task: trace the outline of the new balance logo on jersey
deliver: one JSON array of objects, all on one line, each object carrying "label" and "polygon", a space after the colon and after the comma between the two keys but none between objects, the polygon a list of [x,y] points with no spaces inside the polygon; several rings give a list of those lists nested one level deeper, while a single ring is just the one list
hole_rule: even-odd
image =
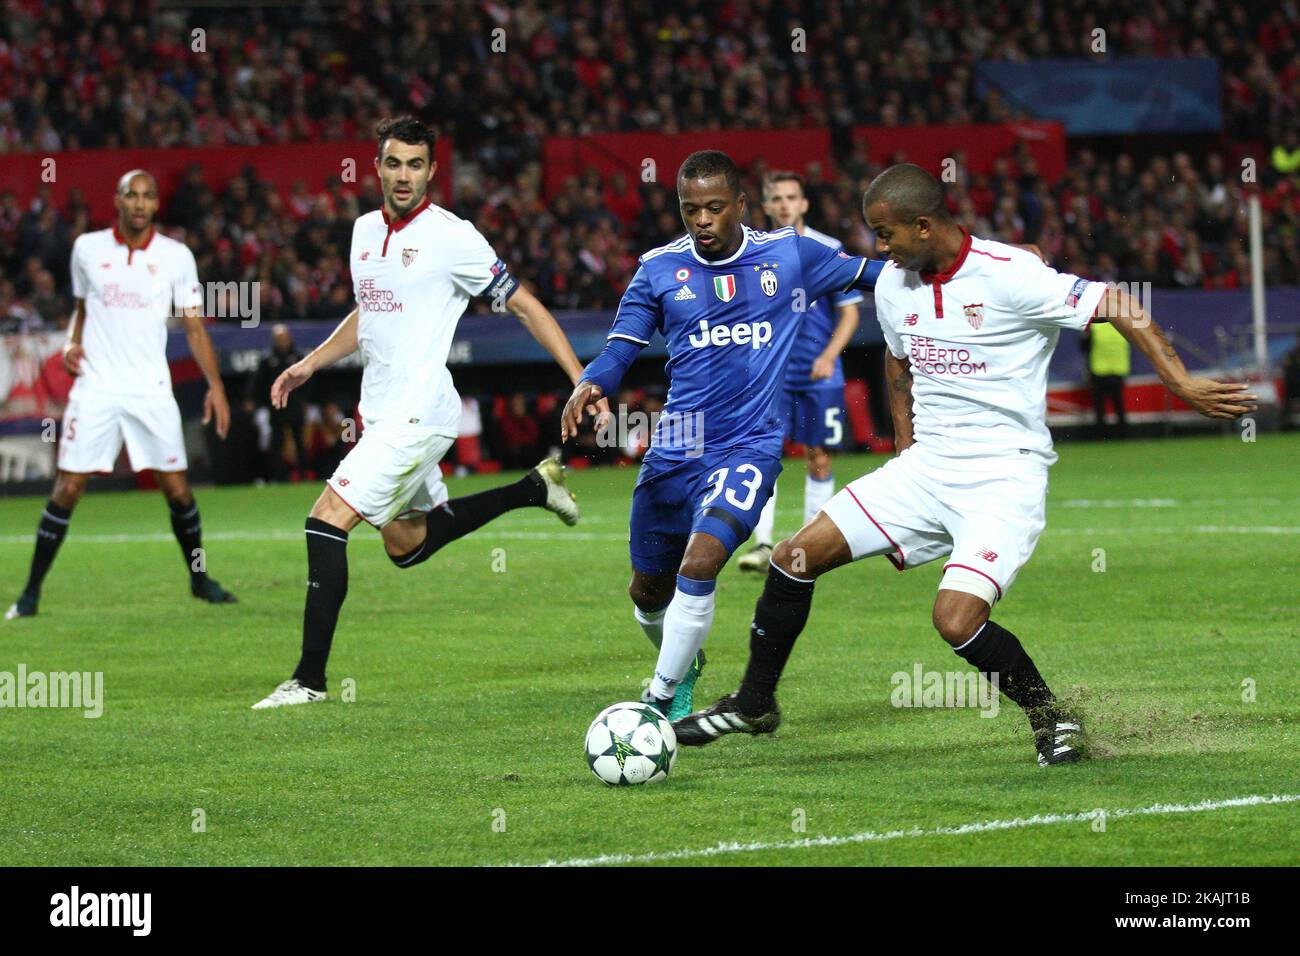
[{"label": "new balance logo on jersey", "polygon": [[770,322],[749,323],[745,322],[732,325],[721,324],[710,327],[706,319],[700,319],[699,324],[699,332],[688,337],[690,344],[697,348],[708,346],[743,345],[749,344],[753,349],[759,349],[772,340],[773,330]]},{"label": "new balance logo on jersey", "polygon": [[985,560],[991,562],[995,561],[997,557],[997,553],[989,549],[984,549],[977,552],[978,555]]},{"label": "new balance logo on jersey", "polygon": [[697,297],[691,290],[689,286],[682,286],[674,297],[674,301],[684,301],[697,299]]}]

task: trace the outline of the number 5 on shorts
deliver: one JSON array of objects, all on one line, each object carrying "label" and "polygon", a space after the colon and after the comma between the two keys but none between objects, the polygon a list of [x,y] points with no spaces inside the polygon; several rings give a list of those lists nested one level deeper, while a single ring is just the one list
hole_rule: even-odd
[{"label": "number 5 on shorts", "polygon": [[840,444],[842,437],[842,425],[839,419],[841,409],[836,407],[826,409],[825,418],[825,426],[829,434],[825,441],[828,446],[834,446]]}]

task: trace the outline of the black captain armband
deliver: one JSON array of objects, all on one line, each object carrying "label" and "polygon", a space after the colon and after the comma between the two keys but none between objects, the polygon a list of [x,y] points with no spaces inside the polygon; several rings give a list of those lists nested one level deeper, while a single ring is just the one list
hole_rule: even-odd
[{"label": "black captain armband", "polygon": [[491,300],[495,303],[499,302],[503,306],[519,288],[519,282],[508,270],[504,262],[498,259],[491,268],[493,277],[481,295]]}]

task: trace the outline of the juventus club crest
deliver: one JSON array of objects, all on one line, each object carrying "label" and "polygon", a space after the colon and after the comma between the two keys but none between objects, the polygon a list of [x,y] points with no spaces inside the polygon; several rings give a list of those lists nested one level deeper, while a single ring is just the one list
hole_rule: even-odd
[{"label": "juventus club crest", "polygon": [[973,329],[979,329],[982,324],[984,316],[984,308],[983,303],[966,304],[963,310],[966,319]]},{"label": "juventus club crest", "polygon": [[732,300],[736,293],[736,283],[734,274],[729,274],[722,276],[715,276],[713,280],[713,285],[716,296],[724,303]]},{"label": "juventus club crest", "polygon": [[404,267],[409,267],[415,260],[418,253],[418,249],[412,248],[404,248],[401,253],[401,257]]},{"label": "juventus club crest", "polygon": [[765,295],[770,297],[776,294],[778,286],[777,278],[774,271],[769,269],[763,271],[760,276],[760,286]]}]

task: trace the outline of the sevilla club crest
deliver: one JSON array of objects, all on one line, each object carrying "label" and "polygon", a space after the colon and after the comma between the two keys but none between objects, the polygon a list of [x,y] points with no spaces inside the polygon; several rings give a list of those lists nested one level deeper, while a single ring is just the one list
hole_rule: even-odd
[{"label": "sevilla club crest", "polygon": [[966,319],[973,329],[979,329],[982,324],[984,316],[984,303],[966,304],[963,310]]},{"label": "sevilla club crest", "polygon": [[401,253],[401,257],[404,267],[409,267],[415,260],[418,253],[418,249],[412,248],[404,248]]}]

